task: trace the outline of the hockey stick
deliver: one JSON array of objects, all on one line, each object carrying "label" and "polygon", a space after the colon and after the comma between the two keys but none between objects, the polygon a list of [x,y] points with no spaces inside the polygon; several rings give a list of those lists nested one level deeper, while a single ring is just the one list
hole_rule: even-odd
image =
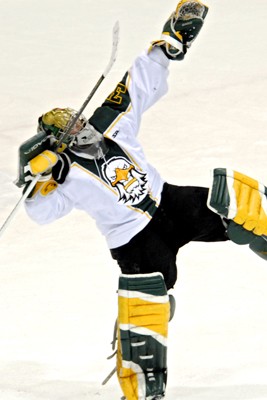
[{"label": "hockey stick", "polygon": [[[103,73],[92,90],[91,91],[73,120],[66,131],[61,136],[59,140],[56,145],[55,152],[60,147],[64,140],[76,123],[83,111],[86,107],[101,84],[111,69],[116,60],[119,38],[119,22],[117,21],[113,28],[113,39],[112,50],[109,62],[106,67]],[[41,174],[37,174],[34,178],[24,193],[3,224],[0,229],[0,237],[4,232],[19,209],[21,205],[28,196],[34,187],[37,182],[40,178]]]},{"label": "hockey stick", "polygon": [[58,141],[54,150],[57,151],[73,128],[84,110],[101,84],[111,69],[116,60],[117,54],[118,45],[119,37],[119,22],[117,21],[114,26],[113,29],[113,42],[111,56],[108,64],[106,68],[84,102],[83,104],[75,116],[71,121],[70,125],[68,126],[66,131],[62,133],[62,134]]},{"label": "hockey stick", "polygon": [[40,179],[41,175],[42,174],[37,174],[33,179],[30,184],[27,188],[24,193],[19,200],[16,205],[11,212],[3,224],[0,229],[0,238],[18,211],[21,205],[31,192],[39,179]]}]

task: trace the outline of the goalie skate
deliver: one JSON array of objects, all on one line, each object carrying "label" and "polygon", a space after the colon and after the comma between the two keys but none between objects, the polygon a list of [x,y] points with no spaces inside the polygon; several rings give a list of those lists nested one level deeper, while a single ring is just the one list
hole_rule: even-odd
[{"label": "goalie skate", "polygon": [[[155,397],[154,397],[151,399],[149,400],[160,400],[165,398],[165,396],[159,395]],[[121,397],[121,400],[127,400],[126,397],[122,396],[124,397]]]}]

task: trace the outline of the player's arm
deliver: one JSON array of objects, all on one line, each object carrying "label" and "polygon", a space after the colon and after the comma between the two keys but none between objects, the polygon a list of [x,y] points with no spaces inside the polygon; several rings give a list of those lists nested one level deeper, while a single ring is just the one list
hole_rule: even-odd
[{"label": "player's arm", "polygon": [[61,185],[64,181],[69,172],[70,164],[67,154],[63,153],[59,154],[46,149],[28,162],[27,166],[28,172],[33,177],[40,175],[40,178],[24,204],[27,213],[32,220],[39,224],[47,224],[69,213],[74,206],[71,198],[64,188],[64,185]]},{"label": "player's arm", "polygon": [[168,91],[167,81],[169,60],[180,60],[182,59],[202,28],[208,9],[204,4],[197,0],[194,1],[182,0],[178,4],[175,10],[164,25],[160,40],[153,41],[148,51],[139,56],[133,63],[122,79],[106,99],[102,106],[97,109],[89,121],[97,130],[105,135],[105,137],[112,139],[116,137],[120,132],[132,130],[126,134],[137,134],[141,119],[143,113],[163,96]]},{"label": "player's arm", "polygon": [[40,175],[40,177],[31,193],[30,192],[29,198],[33,198],[37,193],[41,194],[42,196],[46,196],[53,192],[57,187],[59,182],[61,185],[65,180],[70,168],[70,160],[67,154],[63,153],[59,154],[54,152],[50,150],[45,150],[29,161],[25,171],[30,173],[32,177]]}]

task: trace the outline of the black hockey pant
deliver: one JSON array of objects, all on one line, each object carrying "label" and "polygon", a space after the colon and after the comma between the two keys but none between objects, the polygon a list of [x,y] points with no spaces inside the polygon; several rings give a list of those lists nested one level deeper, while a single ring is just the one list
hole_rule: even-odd
[{"label": "black hockey pant", "polygon": [[209,210],[206,204],[208,192],[208,188],[185,186],[187,187],[171,185],[165,182],[163,189],[161,203],[153,218],[145,228],[135,236],[126,244],[122,246],[111,250],[112,257],[117,261],[123,274],[135,274],[156,272],[160,272],[163,274],[167,288],[169,289],[174,286],[177,278],[177,273],[176,258],[179,248],[192,241],[214,242],[219,241],[224,241],[228,239],[221,218],[216,214]]}]

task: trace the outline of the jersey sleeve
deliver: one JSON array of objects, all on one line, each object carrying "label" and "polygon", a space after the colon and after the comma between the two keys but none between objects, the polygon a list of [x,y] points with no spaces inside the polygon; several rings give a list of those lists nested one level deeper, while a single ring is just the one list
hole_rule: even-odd
[{"label": "jersey sleeve", "polygon": [[105,135],[105,137],[112,138],[112,136],[117,129],[119,124],[123,123],[127,124],[128,130],[131,129],[131,133],[137,135],[141,120],[142,114],[167,92],[168,88],[167,83],[169,61],[160,49],[154,48],[150,54],[144,53],[137,57],[130,69],[126,73],[121,81],[117,85],[114,90],[105,100],[101,107],[97,108],[89,121],[97,130]]},{"label": "jersey sleeve", "polygon": [[27,199],[24,204],[27,213],[32,220],[41,225],[47,224],[52,222],[68,214],[74,207],[74,203],[69,196],[68,198],[59,188],[49,195],[43,196],[39,193],[32,199]]}]

